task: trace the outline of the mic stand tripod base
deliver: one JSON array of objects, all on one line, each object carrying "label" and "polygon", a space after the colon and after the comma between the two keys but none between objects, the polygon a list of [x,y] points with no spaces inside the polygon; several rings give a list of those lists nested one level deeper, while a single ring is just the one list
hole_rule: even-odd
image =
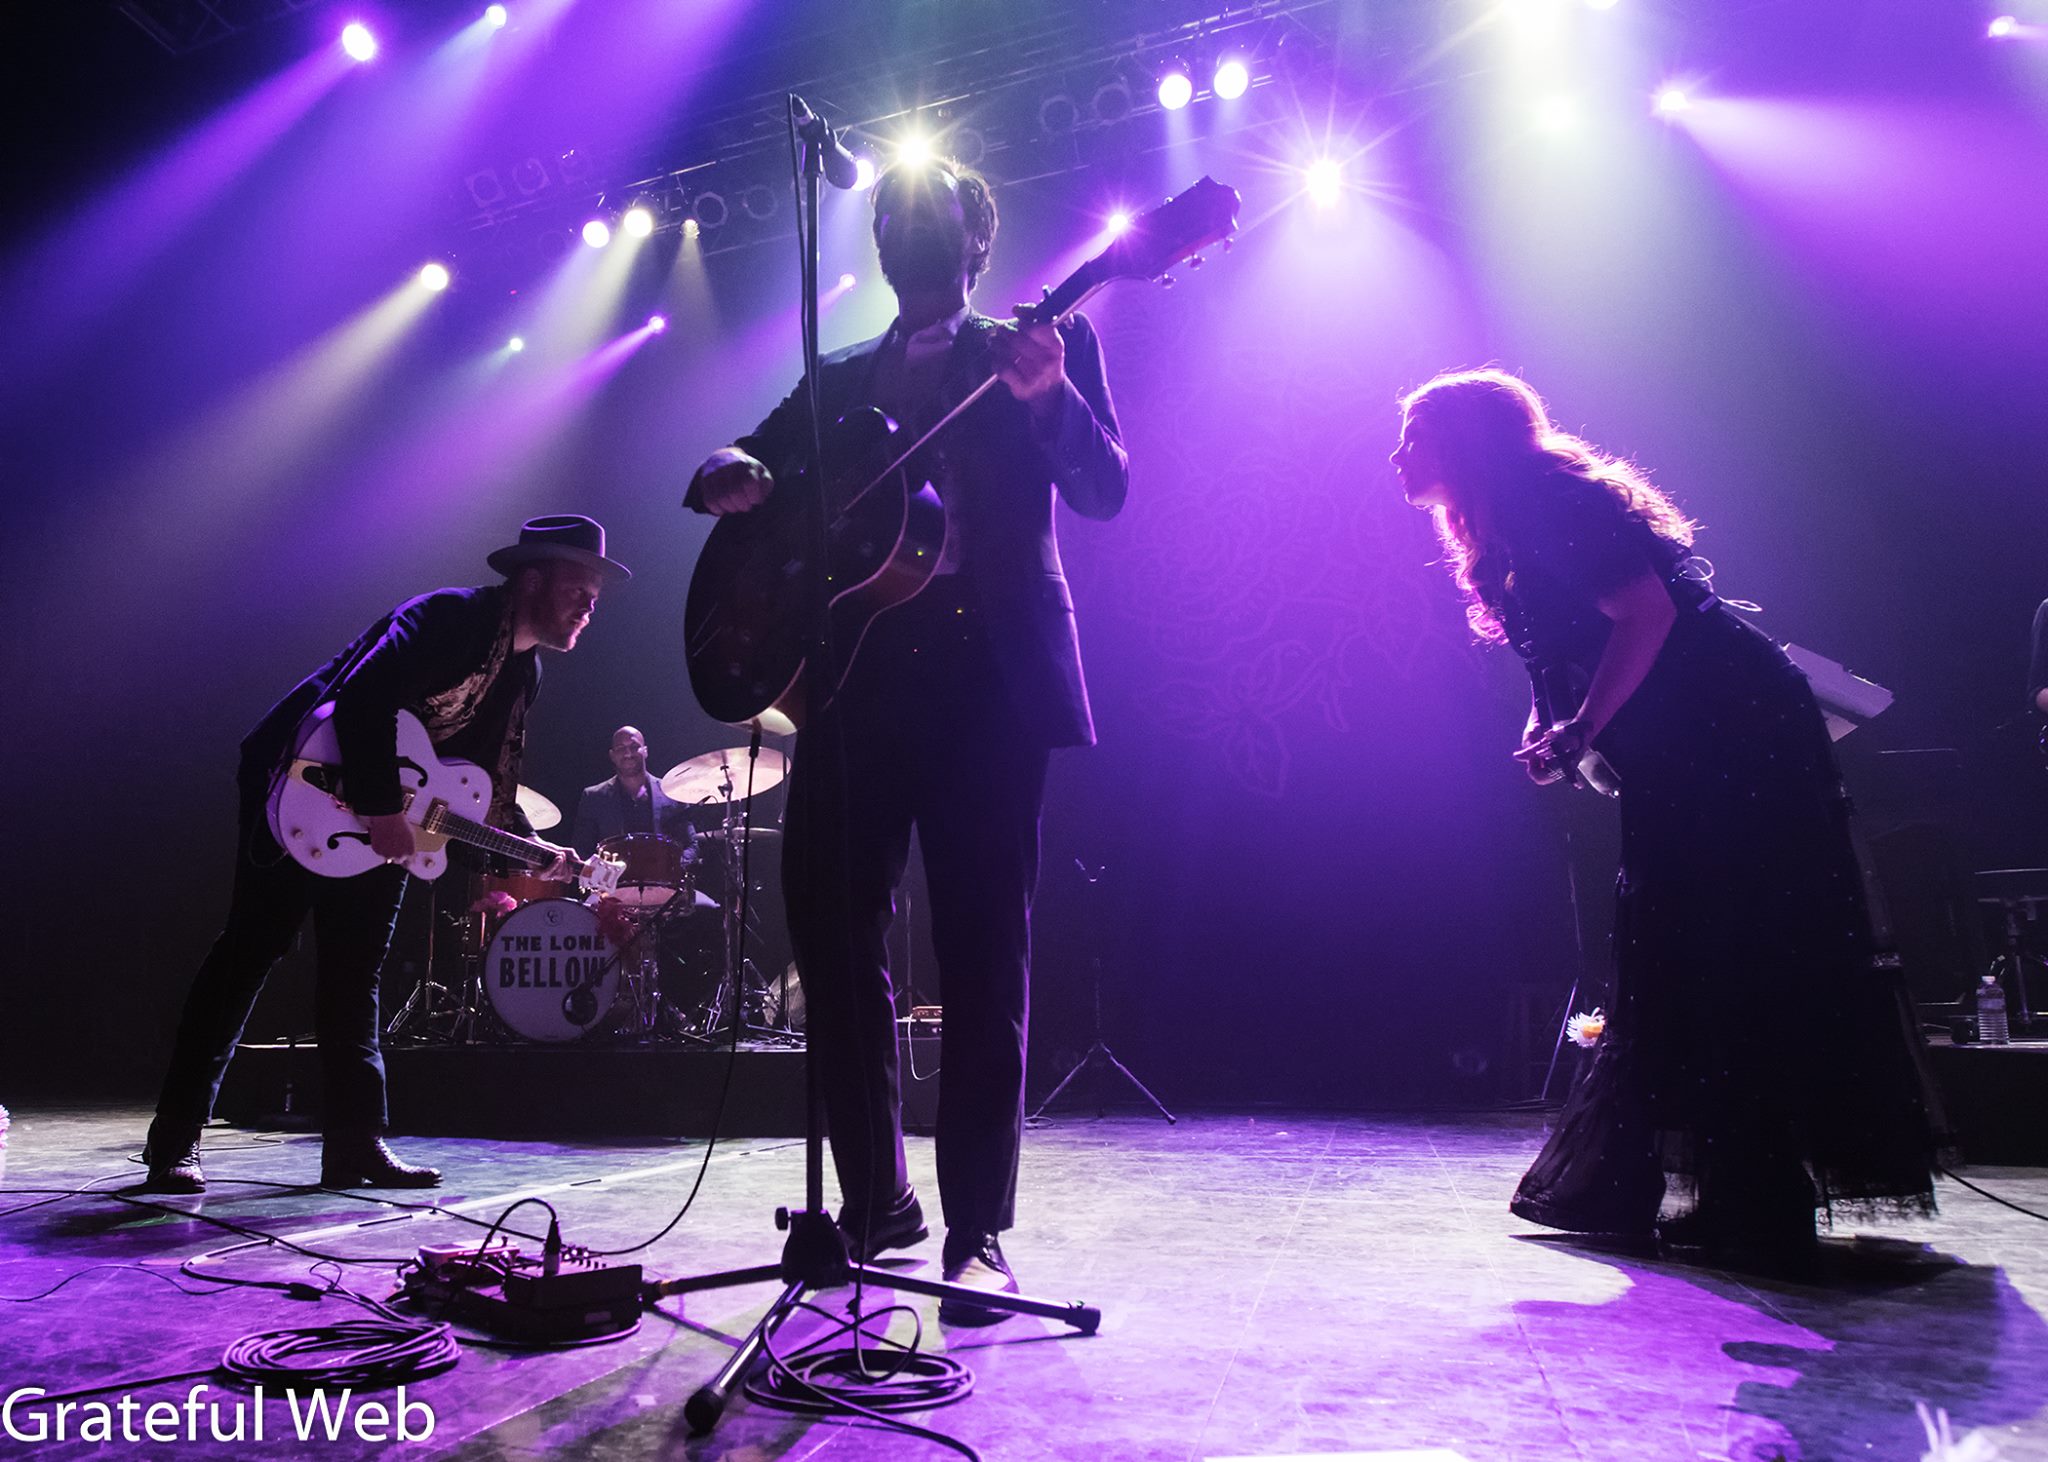
[{"label": "mic stand tripod base", "polygon": [[810,1292],[851,1285],[858,1279],[863,1285],[957,1301],[983,1309],[1055,1319],[1089,1336],[1099,1330],[1100,1309],[1079,1303],[1057,1303],[1010,1292],[997,1292],[908,1275],[896,1269],[851,1261],[843,1232],[828,1212],[776,1210],[776,1225],[788,1231],[781,1262],[652,1283],[641,1290],[643,1307],[669,1296],[778,1280],[786,1287],[712,1380],[695,1391],[683,1408],[685,1418],[695,1436],[709,1432],[723,1415],[732,1393],[744,1380],[770,1339]]},{"label": "mic stand tripod base", "polygon": [[1099,1057],[1124,1078],[1170,1124],[1177,1125],[1177,1119],[1163,1104],[1113,1053],[1104,1041],[1098,1038],[1084,1055],[1031,1114],[1030,1120],[1036,1120],[1043,1116],[1067,1086]]}]

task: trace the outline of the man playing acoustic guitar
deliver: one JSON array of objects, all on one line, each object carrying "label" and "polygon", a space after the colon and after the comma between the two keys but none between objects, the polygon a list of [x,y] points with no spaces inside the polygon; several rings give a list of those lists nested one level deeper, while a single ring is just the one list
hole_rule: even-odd
[{"label": "man playing acoustic guitar", "polygon": [[[873,621],[829,707],[808,717],[795,761],[784,848],[784,886],[844,1207],[839,1220],[855,1258],[921,1242],[928,1232],[904,1165],[895,1016],[884,940],[915,827],[923,853],[944,1007],[937,1151],[946,1280],[990,1291],[1017,1289],[998,1242],[1013,1220],[1023,1116],[1031,905],[1038,871],[1040,809],[1049,749],[1094,742],[1071,601],[1053,529],[1056,500],[1091,519],[1111,519],[1125,502],[1129,474],[1095,334],[1082,315],[1063,323],[1001,322],[971,312],[967,295],[988,264],[998,216],[985,180],[937,163],[889,169],[874,186],[874,240],[900,312],[885,335],[823,358],[818,381],[823,423],[869,405],[904,423],[904,443],[991,372],[1008,389],[984,393],[918,456],[914,481],[929,480],[945,507],[946,533],[930,585]],[[809,462],[811,431],[806,393],[800,388],[736,445],[713,453],[693,479],[685,504],[716,516],[755,510]],[[969,1325],[1001,1318],[994,1310],[947,1301],[940,1318]]]},{"label": "man playing acoustic guitar", "polygon": [[[408,877],[402,862],[416,852],[415,829],[406,816],[396,727],[398,711],[410,711],[424,724],[438,756],[475,762],[489,773],[496,796],[487,821],[526,836],[532,832],[515,803],[527,711],[539,686],[538,648],[570,651],[590,618],[605,580],[630,574],[606,556],[603,527],[586,517],[555,516],[529,520],[516,543],[488,556],[505,582],[485,588],[435,590],[397,607],[288,694],[243,741],[239,766],[240,820],[234,883],[227,920],[188,993],[145,1154],[151,1189],[175,1192],[204,1190],[198,1141],[239,1036],[267,976],[311,912],[317,944],[316,1023],[323,1078],[323,1186],[427,1187],[440,1182],[437,1170],[399,1162],[380,1137],[387,1124],[385,1073],[379,1040],[378,981]],[[343,799],[366,826],[369,846],[384,864],[348,878],[317,877],[286,854],[268,823],[267,805],[314,710],[330,702],[341,755]],[[568,851],[545,845],[557,855],[549,875],[567,877]]]}]

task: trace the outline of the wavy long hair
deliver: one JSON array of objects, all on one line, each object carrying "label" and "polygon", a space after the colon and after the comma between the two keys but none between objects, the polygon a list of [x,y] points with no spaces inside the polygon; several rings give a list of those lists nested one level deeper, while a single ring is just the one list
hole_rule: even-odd
[{"label": "wavy long hair", "polygon": [[1506,642],[1505,630],[1486,598],[1485,587],[1495,582],[1490,560],[1513,545],[1511,524],[1522,511],[1542,512],[1542,498],[1575,482],[1594,485],[1611,495],[1627,512],[1682,552],[1692,544],[1696,525],[1632,463],[1606,454],[1556,426],[1539,394],[1521,378],[1496,368],[1443,372],[1407,394],[1401,402],[1406,419],[1426,429],[1440,452],[1444,477],[1458,506],[1435,505],[1430,511],[1454,581],[1467,597],[1467,621],[1483,641]]}]

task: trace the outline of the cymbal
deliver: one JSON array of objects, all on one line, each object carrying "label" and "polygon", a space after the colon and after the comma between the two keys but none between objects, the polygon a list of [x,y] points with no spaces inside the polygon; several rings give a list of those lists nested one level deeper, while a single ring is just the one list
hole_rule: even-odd
[{"label": "cymbal", "polygon": [[548,830],[560,824],[562,817],[560,809],[540,792],[522,784],[516,789],[516,801],[532,828],[537,832]]},{"label": "cymbal", "polygon": [[[687,804],[721,802],[728,796],[739,801],[748,795],[749,760],[746,746],[708,752],[678,764],[661,777],[662,790],[673,801]],[[764,793],[777,785],[788,775],[788,759],[782,752],[764,747],[752,769],[752,793]]]}]

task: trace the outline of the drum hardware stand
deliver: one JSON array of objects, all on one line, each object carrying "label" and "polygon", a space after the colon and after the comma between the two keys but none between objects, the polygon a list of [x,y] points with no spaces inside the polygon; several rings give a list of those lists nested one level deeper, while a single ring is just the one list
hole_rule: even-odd
[{"label": "drum hardware stand", "polygon": [[[1059,1096],[1082,1072],[1099,1059],[1121,1076],[1170,1124],[1177,1124],[1177,1119],[1159,1100],[1113,1053],[1103,1038],[1101,994],[1101,959],[1098,951],[1090,960],[1090,978],[1093,1013],[1093,1041],[1088,1049],[1031,1114],[1030,1121],[1041,1118]],[[1089,887],[1098,889],[1107,865],[1098,865],[1092,870],[1077,858],[1074,864]],[[1098,1116],[1103,1115],[1103,1109],[1098,1106]]]},{"label": "drum hardware stand", "polygon": [[[850,1259],[845,1236],[825,1206],[823,1094],[814,1044],[806,1042],[805,1204],[800,1211],[776,1210],[776,1226],[788,1235],[777,1263],[652,1283],[642,1292],[646,1304],[668,1296],[778,1280],[783,1289],[714,1377],[690,1397],[683,1412],[693,1433],[707,1434],[722,1417],[734,1387],[739,1386],[773,1336],[811,1292],[852,1283],[958,1301],[985,1309],[1057,1319],[1090,1335],[1100,1326],[1100,1310],[1080,1304],[1058,1304],[1007,1292],[992,1292],[909,1275]],[[799,150],[800,123],[810,114],[793,94],[788,101],[791,159],[800,178],[799,246],[801,251],[803,351],[812,430],[811,461],[817,489],[810,494],[809,545],[814,564],[804,588],[809,605],[804,676],[807,706],[818,709],[830,699],[826,678],[832,646],[827,585],[826,478],[818,393],[818,203],[827,139],[805,134]],[[812,752],[820,730],[836,739],[832,717],[812,722]],[[800,876],[814,883],[817,859],[806,857]],[[758,753],[760,726],[756,723],[749,751],[750,764]],[[836,744],[823,754],[837,756]],[[743,887],[732,901],[744,899]]]},{"label": "drum hardware stand", "polygon": [[2030,1004],[2027,980],[2027,965],[2048,966],[2048,960],[2027,950],[2023,923],[2032,923],[2039,915],[2039,907],[2048,899],[2038,894],[2007,892],[1977,898],[1980,905],[1999,907],[2003,917],[2003,942],[1986,973],[2002,986],[2007,986],[2006,972],[2010,971],[2010,1026],[2013,1033],[2032,1035],[2035,1027],[2043,1022]]},{"label": "drum hardware stand", "polygon": [[[724,928],[722,977],[711,1000],[704,1006],[707,1037],[714,1043],[737,1036],[789,1041],[802,1038],[789,1024],[787,972],[781,974],[781,1025],[769,1023],[767,1007],[768,981],[745,952],[748,895],[749,828],[740,810],[742,801],[728,765],[718,794],[722,810],[720,829],[708,836],[719,842],[728,892],[721,912]],[[763,732],[757,722],[752,729],[748,749],[749,765],[758,756]]]},{"label": "drum hardware stand", "polygon": [[428,884],[428,914],[425,958],[421,976],[397,1011],[393,1013],[383,1028],[383,1038],[389,1040],[403,1033],[416,1021],[425,1027],[421,1038],[430,1040],[434,1037],[433,1023],[444,1016],[450,1019],[450,1041],[458,1039],[454,1034],[474,1012],[468,1003],[469,956],[463,955],[464,990],[456,991],[436,980],[437,935],[442,920],[458,924],[466,923],[468,915],[451,915],[440,909],[440,886],[438,882]]}]

